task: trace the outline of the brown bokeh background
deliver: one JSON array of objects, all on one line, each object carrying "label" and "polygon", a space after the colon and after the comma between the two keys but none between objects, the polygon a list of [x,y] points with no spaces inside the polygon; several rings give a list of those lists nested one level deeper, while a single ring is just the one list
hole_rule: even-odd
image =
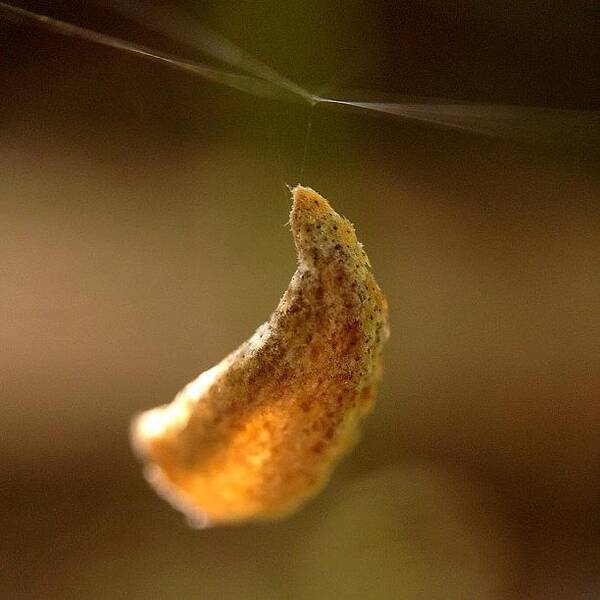
[{"label": "brown bokeh background", "polygon": [[[390,304],[392,330],[378,402],[359,445],[336,472],[324,493],[286,522],[195,531],[147,486],[128,444],[129,420],[136,412],[169,401],[182,385],[224,356],[268,317],[294,271],[294,251],[286,224],[289,201],[285,186],[299,181],[308,113],[303,106],[253,98],[109,49],[0,21],[0,332],[2,492],[0,496],[0,594],[1,598],[404,599],[590,599],[600,596],[600,180],[596,147],[548,146],[487,139],[330,107],[316,107],[302,182],[317,189],[354,222]],[[594,108],[595,46],[590,3],[426,3],[315,2],[187,3],[191,21],[207,23],[251,53],[312,89],[330,86],[551,106]],[[48,2],[20,4],[192,58],[195,52],[99,6]]]}]

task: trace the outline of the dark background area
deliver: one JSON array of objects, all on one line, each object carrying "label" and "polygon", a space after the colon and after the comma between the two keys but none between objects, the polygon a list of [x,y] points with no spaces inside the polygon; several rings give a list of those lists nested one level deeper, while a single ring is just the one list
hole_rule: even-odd
[{"label": "dark background area", "polygon": [[[600,210],[598,146],[549,145],[484,138],[331,106],[316,106],[302,179],[354,222],[390,304],[392,336],[385,353],[385,371],[375,411],[366,422],[362,442],[340,466],[325,491],[288,521],[195,531],[147,486],[127,440],[130,418],[140,411],[169,401],[183,385],[233,349],[270,315],[294,270],[293,246],[287,228],[288,190],[300,178],[309,110],[303,105],[255,98],[111,49],[0,19],[0,368],[1,378],[0,439],[4,476],[0,496],[0,596],[4,598],[487,599],[591,599],[600,596]],[[565,108],[597,109],[597,32],[593,2],[401,2],[151,3],[156,8],[184,9],[191,37],[196,23],[206,24],[260,60],[311,90],[359,89],[386,96],[408,94]],[[126,3],[32,2],[22,6],[186,57],[207,60],[195,49],[113,11]]]}]

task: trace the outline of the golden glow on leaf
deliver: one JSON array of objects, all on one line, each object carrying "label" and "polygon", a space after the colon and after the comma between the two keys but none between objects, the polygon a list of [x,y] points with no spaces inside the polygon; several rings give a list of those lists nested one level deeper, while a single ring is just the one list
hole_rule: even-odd
[{"label": "golden glow on leaf", "polygon": [[371,408],[381,368],[381,349],[388,336],[387,303],[371,272],[371,266],[350,222],[333,211],[327,200],[309,188],[299,186],[294,189],[290,223],[298,255],[298,268],[271,319],[260,327],[250,339],[222,361],[186,386],[171,404],[148,411],[135,419],[132,428],[133,445],[147,465],[147,477],[161,495],[201,525],[280,517],[291,512],[320,489],[338,459],[354,444],[360,421]]}]

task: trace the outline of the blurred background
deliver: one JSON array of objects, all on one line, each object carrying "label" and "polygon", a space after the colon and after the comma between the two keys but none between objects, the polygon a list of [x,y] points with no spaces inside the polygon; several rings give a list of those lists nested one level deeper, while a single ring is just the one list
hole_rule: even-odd
[{"label": "blurred background", "polygon": [[[344,107],[316,106],[308,148],[304,146],[310,110],[304,105],[260,99],[118,51],[0,19],[0,449],[3,459],[0,499],[0,594],[1,598],[316,599],[590,599],[600,597],[600,181],[598,145],[547,145],[486,138],[372,115]],[[318,190],[354,222],[390,304],[392,335],[385,352],[385,377],[359,446],[342,462],[325,491],[293,517],[279,523],[195,530],[148,487],[128,443],[128,426],[134,413],[169,401],[185,383],[229,353],[270,315],[293,272],[296,260],[286,222],[290,205],[286,185],[301,182]],[[152,2],[165,11],[184,10],[190,30],[203,23],[311,91],[341,88],[553,107],[597,109],[597,36],[590,2],[331,2]],[[19,2],[21,6],[193,59],[205,59],[191,47],[118,12],[127,3]]]}]

